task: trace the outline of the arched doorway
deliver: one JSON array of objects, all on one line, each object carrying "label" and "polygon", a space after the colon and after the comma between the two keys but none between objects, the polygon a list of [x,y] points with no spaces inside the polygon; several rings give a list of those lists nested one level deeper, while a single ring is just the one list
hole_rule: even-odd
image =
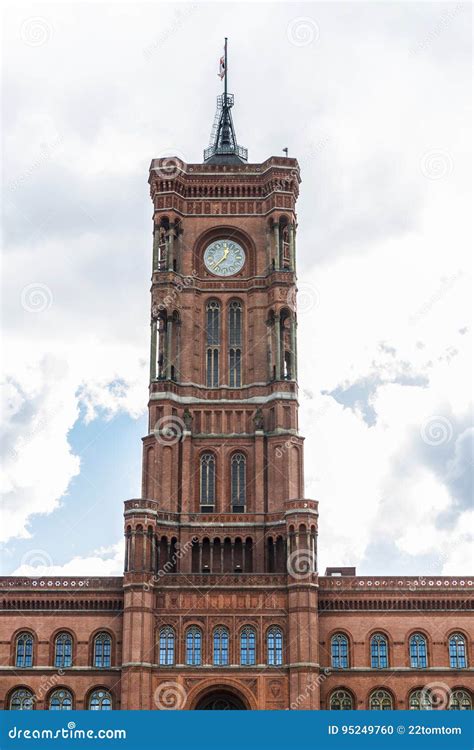
[{"label": "arched doorway", "polygon": [[222,690],[218,690],[206,694],[206,695],[199,700],[196,706],[196,710],[246,710],[247,708],[242,699],[236,695],[229,691]]}]

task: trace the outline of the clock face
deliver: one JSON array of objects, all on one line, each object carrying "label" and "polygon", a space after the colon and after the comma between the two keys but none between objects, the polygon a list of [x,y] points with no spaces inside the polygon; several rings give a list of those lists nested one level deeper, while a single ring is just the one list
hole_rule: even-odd
[{"label": "clock face", "polygon": [[229,239],[223,239],[212,242],[206,249],[204,253],[204,262],[207,269],[213,274],[220,276],[230,276],[239,272],[242,268],[245,262],[245,250],[236,242]]}]

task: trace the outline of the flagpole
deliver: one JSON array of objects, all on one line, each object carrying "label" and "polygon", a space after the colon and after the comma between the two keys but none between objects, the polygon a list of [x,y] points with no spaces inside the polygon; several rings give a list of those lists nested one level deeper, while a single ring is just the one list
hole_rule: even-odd
[{"label": "flagpole", "polygon": [[225,37],[224,54],[224,67],[225,65],[224,74],[224,101],[226,106],[227,104],[227,37]]}]

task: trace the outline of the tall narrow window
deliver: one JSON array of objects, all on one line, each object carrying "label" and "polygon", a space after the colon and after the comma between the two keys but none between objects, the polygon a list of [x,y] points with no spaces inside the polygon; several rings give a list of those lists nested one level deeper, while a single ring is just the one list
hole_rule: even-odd
[{"label": "tall narrow window", "polygon": [[242,351],[242,304],[238,301],[232,301],[229,307],[229,330],[228,334],[229,338],[229,385],[232,387],[240,387],[242,383],[241,369]]},{"label": "tall narrow window", "polygon": [[219,384],[219,355],[220,333],[220,307],[218,301],[212,300],[207,303],[206,310],[206,383],[208,387],[217,387]]},{"label": "tall narrow window", "polygon": [[374,668],[383,669],[388,667],[388,646],[386,637],[382,634],[378,633],[372,636],[371,641],[371,667]]},{"label": "tall narrow window", "polygon": [[334,635],[331,640],[331,667],[341,669],[348,668],[349,664],[349,652],[348,639],[346,635],[340,633]]},{"label": "tall narrow window", "polygon": [[246,459],[244,454],[240,453],[237,453],[232,456],[231,463],[231,503],[233,512],[245,512],[246,500]]},{"label": "tall narrow window", "polygon": [[97,635],[94,640],[94,666],[101,668],[109,668],[111,665],[111,638],[109,634],[103,632]]},{"label": "tall narrow window", "polygon": [[282,631],[279,627],[273,626],[267,632],[267,661],[268,665],[275,666],[281,665],[283,662],[283,635]]},{"label": "tall narrow window", "polygon": [[449,651],[450,667],[456,669],[467,668],[466,649],[465,637],[459,633],[455,633],[450,636],[449,641]]},{"label": "tall narrow window", "polygon": [[72,666],[72,638],[70,634],[66,632],[64,632],[57,635],[55,642],[55,653],[54,666],[58,668],[67,668]]},{"label": "tall narrow window", "polygon": [[227,666],[229,663],[229,633],[226,627],[218,627],[214,629],[213,636],[213,664],[216,666]]},{"label": "tall narrow window", "polygon": [[186,648],[186,664],[196,666],[201,664],[202,658],[202,634],[200,628],[193,626],[187,629],[185,638]]},{"label": "tall narrow window", "polygon": [[254,628],[247,626],[241,631],[240,642],[240,661],[241,665],[250,666],[256,664],[256,634]]},{"label": "tall narrow window", "polygon": [[174,631],[170,626],[166,626],[160,629],[159,638],[159,664],[162,666],[174,665],[174,654],[175,636]]},{"label": "tall narrow window", "polygon": [[426,639],[423,635],[416,633],[411,636],[409,642],[410,666],[413,668],[419,668],[423,669],[427,667],[427,646]]},{"label": "tall narrow window", "polygon": [[215,501],[215,456],[211,453],[205,453],[201,456],[200,463],[200,498],[201,512],[210,512],[214,509]]},{"label": "tall narrow window", "polygon": [[33,636],[29,633],[22,633],[17,637],[16,646],[16,651],[15,666],[25,668],[31,667],[33,664]]}]

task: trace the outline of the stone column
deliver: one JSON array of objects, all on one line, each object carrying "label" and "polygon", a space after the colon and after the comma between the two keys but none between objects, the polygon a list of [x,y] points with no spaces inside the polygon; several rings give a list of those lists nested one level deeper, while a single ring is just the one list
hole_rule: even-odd
[{"label": "stone column", "polygon": [[275,269],[279,271],[280,265],[280,243],[279,222],[275,221],[273,226],[274,236]]},{"label": "stone column", "polygon": [[170,222],[170,226],[168,234],[167,259],[167,267],[168,271],[173,271],[174,249],[175,227],[174,222]]},{"label": "stone column", "polygon": [[289,224],[289,233],[290,255],[290,266],[291,270],[296,271],[296,263],[295,240],[295,228],[293,224]]},{"label": "stone column", "polygon": [[291,379],[296,380],[297,376],[296,359],[296,324],[295,315],[293,314],[291,319],[290,326],[290,337],[291,359],[291,370],[290,375]]},{"label": "stone column", "polygon": [[264,506],[265,501],[264,484],[264,471],[265,467],[264,446],[264,431],[256,428],[255,433],[255,442],[254,453],[255,467],[254,496],[255,500],[254,513],[263,513],[267,510]]},{"label": "stone column", "polygon": [[270,318],[266,323],[267,335],[267,347],[268,369],[268,376],[269,380],[273,380],[273,343],[272,339],[274,334],[273,322]]},{"label": "stone column", "polygon": [[159,253],[160,233],[160,229],[159,225],[154,225],[153,240],[153,261],[152,266],[153,264],[152,273],[159,271]]},{"label": "stone column", "polygon": [[168,316],[167,320],[166,339],[166,371],[165,373],[166,379],[171,379],[172,356],[173,336],[173,325],[172,318]]},{"label": "stone column", "polygon": [[275,377],[276,381],[281,379],[281,347],[280,316],[280,312],[275,314],[274,322],[275,340],[275,370],[276,372]]},{"label": "stone column", "polygon": [[150,354],[150,381],[156,380],[157,349],[157,321],[152,319],[151,324]]}]

